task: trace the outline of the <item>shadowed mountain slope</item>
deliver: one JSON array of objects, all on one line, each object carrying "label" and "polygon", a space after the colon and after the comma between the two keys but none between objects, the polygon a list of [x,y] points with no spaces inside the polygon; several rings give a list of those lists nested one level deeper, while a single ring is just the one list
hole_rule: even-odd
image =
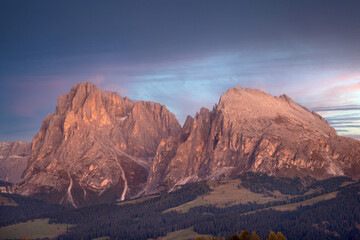
[{"label": "shadowed mountain slope", "polygon": [[28,163],[29,158],[31,153],[31,143],[25,142],[10,142],[8,143],[0,143],[0,180],[8,182],[14,183],[18,182],[21,178],[24,171]]}]

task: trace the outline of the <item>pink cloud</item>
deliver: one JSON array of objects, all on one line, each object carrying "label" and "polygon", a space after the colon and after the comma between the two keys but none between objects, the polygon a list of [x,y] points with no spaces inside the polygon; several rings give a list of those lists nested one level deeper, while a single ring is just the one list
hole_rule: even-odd
[{"label": "pink cloud", "polygon": [[358,99],[355,98],[356,93],[360,90],[360,73],[349,74],[341,75],[330,78],[325,79],[321,81],[314,81],[304,86],[300,89],[296,89],[288,93],[292,97],[301,101],[307,103],[308,107],[314,107],[321,106],[336,105],[359,104]]},{"label": "pink cloud", "polygon": [[353,100],[353,98],[352,93],[360,91],[360,82],[357,82],[357,83],[342,85],[343,86],[338,86],[332,87],[328,89],[323,93],[323,97],[324,97],[330,101],[341,101],[352,102]]}]

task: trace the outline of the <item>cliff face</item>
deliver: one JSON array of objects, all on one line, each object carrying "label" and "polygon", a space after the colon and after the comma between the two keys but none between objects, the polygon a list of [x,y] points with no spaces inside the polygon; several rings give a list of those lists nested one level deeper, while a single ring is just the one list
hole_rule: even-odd
[{"label": "cliff face", "polygon": [[147,194],[163,189],[171,190],[175,186],[190,182],[208,179],[231,178],[245,171],[261,172],[278,176],[294,176],[309,175],[316,178],[324,178],[336,175],[360,176],[360,141],[337,136],[336,132],[323,118],[293,102],[290,98],[285,95],[274,97],[258,90],[246,89],[235,87],[222,95],[218,104],[210,111],[203,107],[193,120],[189,117],[182,131],[178,137],[171,137],[161,142],[157,150],[145,190]]},{"label": "cliff face", "polygon": [[[162,190],[171,190],[180,185],[201,180],[232,178],[246,171],[260,172],[278,176],[311,176],[318,179],[342,175],[360,177],[360,141],[338,136],[335,131],[322,117],[298,105],[285,95],[274,97],[261,91],[236,87],[225,93],[211,111],[203,107],[194,118],[188,117],[182,129],[174,116],[166,107],[156,103],[143,101],[135,102],[114,93],[102,91],[90,83],[79,83],[72,88],[69,93],[59,97],[55,112],[46,117],[39,132],[34,138],[32,144],[18,145],[0,144],[0,176],[5,180],[17,182],[27,164],[22,180],[6,190],[25,195],[37,196],[53,202],[78,206],[107,201],[122,200],[144,194],[148,194]],[[20,162],[14,174],[1,169],[3,159],[15,159]]]},{"label": "cliff face", "polygon": [[0,180],[5,181],[12,183],[16,183],[20,180],[29,160],[31,149],[31,143],[25,142],[10,142],[8,143],[0,143]]},{"label": "cliff face", "polygon": [[44,119],[39,133],[34,137],[28,166],[24,174],[24,181],[17,186],[16,192],[26,195],[49,193],[57,197],[59,202],[76,206],[83,205],[98,201],[98,199],[124,199],[138,193],[146,182],[149,170],[158,145],[162,139],[171,136],[176,136],[180,130],[180,126],[174,115],[167,110],[165,106],[151,102],[134,102],[115,93],[102,91],[90,83],[79,83],[72,88],[68,94],[61,95],[58,100],[55,113],[49,115]]}]

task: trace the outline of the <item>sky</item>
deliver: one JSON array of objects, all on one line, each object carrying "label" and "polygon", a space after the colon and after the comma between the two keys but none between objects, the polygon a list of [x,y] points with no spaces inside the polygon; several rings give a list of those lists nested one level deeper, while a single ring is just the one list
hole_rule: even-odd
[{"label": "sky", "polygon": [[360,139],[360,1],[283,1],[279,0],[249,1],[177,0],[167,1],[56,1],[0,0],[0,141],[30,141],[39,130],[43,119],[47,114],[54,112],[58,96],[69,91],[74,84],[85,81],[91,82],[103,89],[117,92],[134,100],[147,100],[165,104],[182,124],[188,115],[193,115],[203,107],[211,108],[228,89],[235,86],[260,89],[275,96],[286,94],[296,102],[319,113],[342,135]]}]

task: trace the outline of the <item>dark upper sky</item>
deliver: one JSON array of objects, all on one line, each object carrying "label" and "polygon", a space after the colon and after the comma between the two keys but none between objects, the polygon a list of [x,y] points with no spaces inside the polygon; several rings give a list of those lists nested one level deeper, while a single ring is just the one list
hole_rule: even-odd
[{"label": "dark upper sky", "polygon": [[90,81],[105,89],[119,92],[136,100],[142,99],[156,101],[166,105],[182,122],[188,113],[192,115],[203,106],[211,108],[225,90],[236,85],[261,89],[275,95],[285,93],[301,104],[318,111],[327,118],[340,134],[356,137],[360,136],[360,1],[193,1],[32,1],[0,0],[0,141],[30,140],[39,129],[46,114],[54,111],[57,97],[68,90],[77,82]]}]

